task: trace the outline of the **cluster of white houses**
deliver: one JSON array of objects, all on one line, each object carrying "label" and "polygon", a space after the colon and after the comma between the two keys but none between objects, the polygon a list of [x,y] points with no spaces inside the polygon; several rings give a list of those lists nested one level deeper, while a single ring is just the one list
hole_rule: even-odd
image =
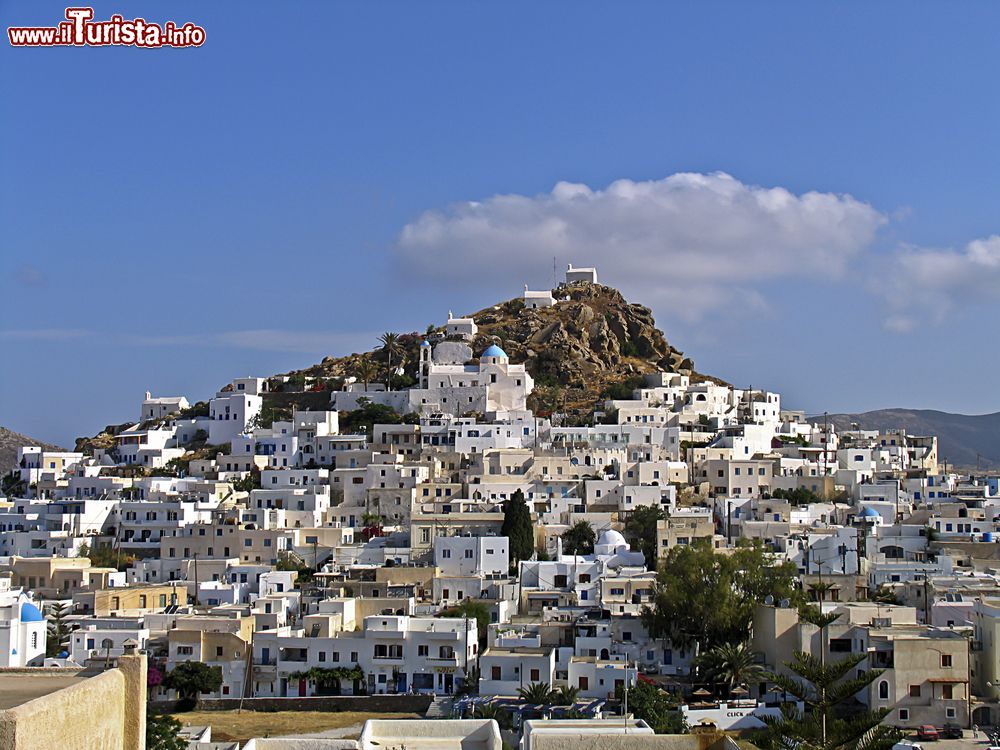
[{"label": "cluster of white houses", "polygon": [[[585,699],[604,700],[635,679],[683,680],[696,654],[649,634],[639,614],[652,599],[656,564],[624,538],[625,522],[639,508],[657,505],[656,556],[703,539],[722,555],[745,538],[763,541],[776,559],[794,562],[802,582],[842,615],[826,638],[781,602],[760,603],[751,641],[762,663],[780,671],[795,650],[861,654],[884,675],[859,697],[872,708],[891,707],[890,722],[902,726],[946,722],[996,724],[1000,688],[1000,578],[997,574],[1000,490],[997,478],[942,471],[935,437],[837,428],[781,408],[780,394],[655,372],[628,399],[608,400],[593,427],[561,427],[527,409],[534,380],[497,345],[473,353],[476,321],[449,315],[444,339],[421,345],[418,383],[400,391],[355,382],[332,394],[328,410],[295,411],[289,419],[260,424],[268,380],[237,378],[196,414],[184,397],[144,397],[136,424],[114,436],[114,444],[87,454],[27,447],[19,455],[20,490],[0,502],[0,666],[112,662],[135,642],[161,671],[194,659],[222,668],[223,682],[215,697],[306,696],[336,692],[451,694],[474,677],[481,695],[513,696],[531,682],[573,686]],[[501,534],[504,502],[522,492],[533,520],[536,554],[512,567],[509,540]],[[338,415],[357,408],[362,397],[421,417],[417,424],[376,424],[371,434],[341,434]],[[591,525],[598,540],[590,554],[565,554],[561,535],[581,520]],[[60,608],[71,632],[54,656],[46,657],[45,617]],[[195,444],[220,446],[216,456],[190,461],[181,475],[163,470]],[[83,552],[103,545],[130,565],[99,568]],[[491,621],[485,632],[458,607],[467,599],[485,604]],[[560,305],[553,292],[524,290],[525,306]],[[595,283],[596,270],[569,268],[566,283]],[[754,699],[770,698],[767,684],[746,686]],[[895,594],[895,605],[873,602],[875,594]],[[318,571],[305,583],[295,567]]]}]

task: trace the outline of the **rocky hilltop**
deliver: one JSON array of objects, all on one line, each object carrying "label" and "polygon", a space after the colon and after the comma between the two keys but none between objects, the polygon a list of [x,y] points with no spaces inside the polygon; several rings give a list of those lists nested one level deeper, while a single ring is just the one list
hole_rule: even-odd
[{"label": "rocky hilltop", "polygon": [[[471,314],[479,329],[471,348],[476,355],[495,342],[505,350],[513,363],[525,363],[537,384],[528,405],[540,415],[565,412],[571,421],[588,422],[597,403],[610,396],[627,399],[644,374],[662,370],[690,375],[693,381],[717,379],[696,372],[693,361],[669,343],[656,325],[649,307],[628,302],[617,289],[599,284],[577,283],[560,286],[552,292],[559,303],[549,308],[530,309],[517,297]],[[347,377],[384,382],[390,370],[389,346],[373,340],[374,351],[325,358],[315,365],[271,377],[264,401],[264,422],[289,417],[292,409],[323,409],[329,404],[331,390],[339,389]],[[445,339],[444,326],[429,325],[424,331],[396,334],[390,368],[403,373],[393,375],[393,388],[407,387],[416,383],[420,343],[426,338],[436,342]],[[77,451],[112,446],[113,436],[130,425],[108,425],[98,436],[77,440]],[[193,404],[184,416],[207,414],[207,404]]]},{"label": "rocky hilltop", "polygon": [[17,452],[20,447],[27,446],[39,446],[46,450],[63,450],[57,446],[38,441],[26,436],[0,426],[0,474],[5,474],[15,467],[17,463]]},{"label": "rocky hilltop", "polygon": [[[578,283],[558,286],[553,292],[559,302],[553,307],[530,309],[518,297],[472,313],[479,331],[471,346],[477,354],[494,342],[504,348],[513,363],[524,363],[537,383],[532,406],[541,413],[562,410],[581,416],[588,415],[601,397],[630,389],[639,383],[643,374],[660,370],[690,375],[693,380],[717,379],[698,373],[692,360],[670,344],[655,323],[651,310],[643,305],[628,302],[617,289],[599,284]],[[387,351],[382,346],[372,352],[328,359],[313,367],[285,374],[292,378],[358,377],[369,363],[382,378],[388,364]],[[444,328],[430,325],[423,334],[411,333],[399,336],[400,351],[394,358],[394,366],[403,363],[403,387],[415,381],[419,342],[425,337],[438,340],[444,336]]]}]

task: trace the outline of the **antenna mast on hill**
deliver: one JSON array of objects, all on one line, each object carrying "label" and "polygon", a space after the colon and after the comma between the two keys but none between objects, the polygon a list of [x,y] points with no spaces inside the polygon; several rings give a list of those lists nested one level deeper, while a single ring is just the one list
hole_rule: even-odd
[{"label": "antenna mast on hill", "polygon": [[552,267],[553,271],[552,284],[552,288],[555,289],[557,285],[557,261],[556,256],[553,256],[553,265]]}]

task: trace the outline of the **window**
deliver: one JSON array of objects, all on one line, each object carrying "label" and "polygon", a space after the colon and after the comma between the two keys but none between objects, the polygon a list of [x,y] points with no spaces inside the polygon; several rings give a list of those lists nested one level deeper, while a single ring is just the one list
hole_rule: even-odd
[{"label": "window", "polygon": [[941,654],[941,668],[952,668],[952,655],[948,654]]},{"label": "window", "polygon": [[540,681],[540,673],[538,669],[530,669],[530,679],[532,683]]},{"label": "window", "polygon": [[878,696],[880,700],[889,700],[889,685],[887,680],[883,680],[879,683],[878,690]]},{"label": "window", "polygon": [[900,708],[899,711],[899,721],[909,721],[909,710]]},{"label": "window", "polygon": [[491,671],[491,679],[497,681],[501,680],[501,668],[498,666],[492,666]]},{"label": "window", "polygon": [[424,657],[428,656],[428,645],[418,645],[418,656],[424,656]]},{"label": "window", "polygon": [[909,685],[909,697],[919,698],[921,694],[921,687],[918,683],[917,685]]}]

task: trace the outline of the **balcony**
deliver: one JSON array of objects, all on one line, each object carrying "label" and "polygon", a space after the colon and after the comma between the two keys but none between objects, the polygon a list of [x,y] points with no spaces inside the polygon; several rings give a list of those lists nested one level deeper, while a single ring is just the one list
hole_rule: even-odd
[{"label": "balcony", "polygon": [[458,641],[461,635],[461,633],[453,631],[435,631],[431,630],[424,633],[425,637],[439,641]]}]

